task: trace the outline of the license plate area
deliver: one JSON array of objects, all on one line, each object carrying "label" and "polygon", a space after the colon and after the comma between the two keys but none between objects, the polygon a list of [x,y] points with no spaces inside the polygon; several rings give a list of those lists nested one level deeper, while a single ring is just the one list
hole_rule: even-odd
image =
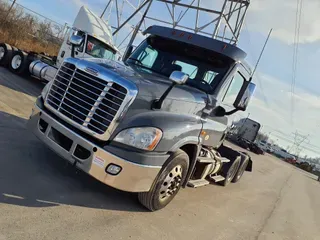
[{"label": "license plate area", "polygon": [[70,151],[71,147],[72,147],[73,141],[69,138],[64,135],[54,128],[52,126],[48,135],[49,138],[61,147],[67,151]]}]

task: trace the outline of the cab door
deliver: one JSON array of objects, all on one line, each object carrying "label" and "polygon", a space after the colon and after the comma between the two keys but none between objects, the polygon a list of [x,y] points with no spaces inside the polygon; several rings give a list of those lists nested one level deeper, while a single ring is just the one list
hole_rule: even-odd
[{"label": "cab door", "polygon": [[[219,106],[224,108],[228,112],[234,109],[233,105],[244,82],[248,79],[249,73],[240,62],[234,68],[224,82],[217,96],[215,107]],[[237,112],[236,114],[221,116],[215,116],[212,114],[205,119],[204,130],[207,134],[203,139],[203,144],[206,145],[216,147],[220,146],[224,139],[232,123],[237,116]]]}]

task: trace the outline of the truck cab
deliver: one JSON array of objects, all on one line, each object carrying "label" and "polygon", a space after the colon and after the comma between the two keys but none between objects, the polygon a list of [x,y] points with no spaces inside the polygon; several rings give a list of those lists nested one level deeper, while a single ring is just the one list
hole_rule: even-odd
[{"label": "truck cab", "polygon": [[[90,59],[68,58],[63,61],[53,81],[47,84],[35,105],[29,121],[29,127],[39,139],[72,164],[105,184],[124,191],[138,192],[139,201],[151,211],[159,210],[167,205],[175,196],[181,188],[186,186],[197,187],[208,185],[210,181],[219,182],[225,185],[239,180],[245,170],[252,171],[252,162],[249,156],[234,150],[223,143],[234,113],[245,110],[256,87],[251,81],[250,72],[243,63],[246,54],[236,46],[206,37],[183,31],[160,26],[152,26],[143,33],[148,37],[134,50],[129,45],[122,63],[107,59]],[[70,43],[80,47],[79,41],[72,37]]]},{"label": "truck cab", "polygon": [[114,60],[116,55],[118,51],[113,42],[112,32],[110,27],[107,22],[101,19],[97,16],[91,11],[85,7],[81,7],[76,17],[72,26],[65,35],[64,40],[62,44],[57,57],[56,66],[59,67],[63,60],[71,56],[72,46],[70,42],[70,38],[75,35],[76,36],[81,36],[83,40],[80,45],[76,47],[75,52],[75,57],[80,58],[101,58],[105,59]]}]

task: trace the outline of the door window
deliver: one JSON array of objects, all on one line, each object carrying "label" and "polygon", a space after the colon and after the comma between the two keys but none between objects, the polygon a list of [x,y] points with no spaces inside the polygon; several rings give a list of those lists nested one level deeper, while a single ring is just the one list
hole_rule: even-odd
[{"label": "door window", "polygon": [[223,102],[228,105],[233,105],[243,84],[245,80],[244,76],[239,72],[236,72],[236,73],[231,82],[227,90],[223,99]]},{"label": "door window", "polygon": [[158,54],[157,50],[154,49],[149,46],[147,47],[146,47],[144,51],[142,51],[138,58],[141,64],[149,68],[152,68],[154,63],[157,58]]},{"label": "door window", "polygon": [[207,71],[204,76],[204,80],[208,83],[211,84],[214,79],[217,75],[218,73],[211,71]]}]

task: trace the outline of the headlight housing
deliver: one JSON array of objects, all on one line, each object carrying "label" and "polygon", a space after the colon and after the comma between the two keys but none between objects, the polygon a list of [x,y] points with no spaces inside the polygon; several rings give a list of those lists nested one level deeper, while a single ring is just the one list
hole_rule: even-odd
[{"label": "headlight housing", "polygon": [[136,148],[145,150],[150,151],[154,150],[157,145],[161,139],[162,137],[162,132],[160,129],[152,127],[139,127],[137,128],[132,128],[126,129],[120,132],[114,139],[114,141],[128,145]]},{"label": "headlight housing", "polygon": [[50,82],[46,84],[41,93],[42,98],[45,99],[52,84],[52,81],[54,80],[50,81]]}]

